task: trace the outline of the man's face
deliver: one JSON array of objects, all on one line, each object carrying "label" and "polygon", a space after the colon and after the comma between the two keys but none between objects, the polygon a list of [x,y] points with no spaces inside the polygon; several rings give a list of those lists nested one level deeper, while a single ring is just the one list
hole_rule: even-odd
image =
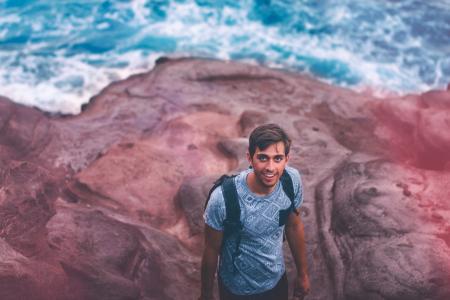
[{"label": "man's face", "polygon": [[271,189],[276,185],[282,174],[289,157],[285,155],[285,146],[283,142],[278,142],[267,147],[266,149],[262,150],[257,147],[252,158],[248,152],[247,157],[250,163],[253,168],[255,175],[256,182],[261,188],[266,189]]}]

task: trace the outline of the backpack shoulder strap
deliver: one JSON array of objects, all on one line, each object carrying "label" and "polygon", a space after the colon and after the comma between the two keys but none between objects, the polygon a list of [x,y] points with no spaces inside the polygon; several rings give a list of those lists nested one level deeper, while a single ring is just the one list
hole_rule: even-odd
[{"label": "backpack shoulder strap", "polygon": [[226,218],[224,222],[224,235],[228,236],[230,233],[237,232],[241,230],[240,213],[239,198],[236,187],[234,179],[235,175],[224,179],[221,186],[224,198],[226,210]]},{"label": "backpack shoulder strap", "polygon": [[234,179],[237,175],[227,175],[225,174],[215,181],[212,187],[209,192],[206,200],[204,210],[207,206],[211,195],[216,188],[221,187],[225,205],[226,211],[226,218],[224,221],[224,236],[240,230],[241,229],[240,216],[239,196],[238,195]]},{"label": "backpack shoulder strap", "polygon": [[230,176],[225,174],[223,175],[215,181],[213,185],[209,191],[207,198],[205,202],[204,209],[205,210],[212,194],[215,189],[220,186],[221,186],[224,181],[228,178],[232,177],[234,176]]},{"label": "backpack shoulder strap", "polygon": [[283,190],[290,200],[291,202],[291,209],[298,215],[299,213],[295,207],[294,203],[295,195],[294,187],[292,179],[286,169],[285,169],[280,179],[283,189]]},{"label": "backpack shoulder strap", "polygon": [[225,179],[221,185],[225,203],[226,211],[226,217],[224,221],[224,233],[223,238],[225,239],[229,238],[234,233],[235,243],[235,248],[232,254],[233,269],[235,273],[237,271],[236,267],[234,263],[235,259],[239,253],[241,237],[242,224],[240,220],[240,214],[239,197],[237,192],[236,185],[234,180],[234,176]]}]

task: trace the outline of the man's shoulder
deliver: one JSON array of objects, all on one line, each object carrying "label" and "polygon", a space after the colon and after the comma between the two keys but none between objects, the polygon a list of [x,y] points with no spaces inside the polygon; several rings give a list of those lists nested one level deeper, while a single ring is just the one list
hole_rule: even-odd
[{"label": "man's shoulder", "polygon": [[214,202],[224,202],[224,199],[222,187],[223,186],[219,185],[212,191],[210,197],[209,202],[213,201]]},{"label": "man's shoulder", "polygon": [[299,170],[295,168],[290,166],[286,166],[285,169],[288,173],[294,182],[297,181],[297,182],[301,181],[301,176]]},{"label": "man's shoulder", "polygon": [[303,189],[303,185],[301,177],[299,170],[293,167],[287,166],[285,168],[292,180],[294,190],[295,194],[301,193]]},{"label": "man's shoulder", "polygon": [[[224,203],[225,199],[224,200],[223,185],[225,180],[233,180],[234,184],[234,186],[236,189],[242,179],[249,171],[247,168],[246,170],[242,170],[238,172],[228,176],[228,178],[224,179],[221,180],[221,184],[216,187],[211,193],[210,200],[213,199],[219,202]],[[239,189],[238,192],[239,194]]]}]

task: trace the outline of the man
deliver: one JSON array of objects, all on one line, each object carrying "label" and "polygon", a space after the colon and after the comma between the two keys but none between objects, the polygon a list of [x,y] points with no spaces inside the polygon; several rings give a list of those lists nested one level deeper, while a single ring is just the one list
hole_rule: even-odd
[{"label": "man", "polygon": [[[310,286],[308,275],[303,224],[298,209],[303,200],[302,184],[298,170],[287,166],[291,141],[283,129],[274,124],[266,124],[254,129],[249,138],[247,157],[251,167],[233,178],[238,196],[240,209],[241,231],[232,238],[224,238],[224,221],[226,217],[226,211],[223,192],[220,187],[213,190],[205,211],[205,246],[203,254],[201,276],[202,284],[200,300],[212,299],[214,278],[219,256],[220,260],[218,274],[220,300],[248,299],[281,300],[288,300],[287,282],[282,248],[284,231],[297,268],[294,296],[301,300],[309,292]],[[280,179],[285,169],[292,180],[295,195],[292,202],[281,185]]]}]

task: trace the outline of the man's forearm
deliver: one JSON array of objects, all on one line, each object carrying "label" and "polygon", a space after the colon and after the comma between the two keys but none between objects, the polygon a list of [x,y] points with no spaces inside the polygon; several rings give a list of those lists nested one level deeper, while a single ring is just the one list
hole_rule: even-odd
[{"label": "man's forearm", "polygon": [[302,277],[308,274],[307,267],[307,263],[306,248],[304,230],[303,223],[300,221],[299,223],[293,226],[286,227],[286,233],[288,241],[289,246],[295,262],[297,270],[298,276]]},{"label": "man's forearm", "polygon": [[213,291],[214,279],[217,267],[218,256],[214,253],[212,253],[206,249],[203,254],[201,268],[201,300],[212,299]]}]

